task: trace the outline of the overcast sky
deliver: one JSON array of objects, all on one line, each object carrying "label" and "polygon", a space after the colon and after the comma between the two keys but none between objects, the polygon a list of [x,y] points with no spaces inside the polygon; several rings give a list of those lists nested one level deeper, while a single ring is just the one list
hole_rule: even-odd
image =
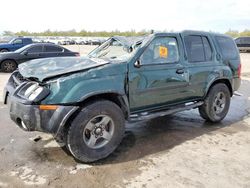
[{"label": "overcast sky", "polygon": [[134,29],[137,31],[144,29],[148,30],[153,29],[157,31],[168,30],[172,30],[176,31],[186,29],[191,29],[211,31],[224,32],[229,29],[238,30],[250,29],[250,0],[177,0],[113,0],[44,0],[40,1],[36,0],[4,0],[0,2],[1,12],[0,31],[10,30],[15,31],[25,30],[26,31],[43,31],[48,29],[53,30],[66,30],[75,29],[78,31],[82,29],[93,31],[105,30],[109,31],[118,29],[122,31]]}]

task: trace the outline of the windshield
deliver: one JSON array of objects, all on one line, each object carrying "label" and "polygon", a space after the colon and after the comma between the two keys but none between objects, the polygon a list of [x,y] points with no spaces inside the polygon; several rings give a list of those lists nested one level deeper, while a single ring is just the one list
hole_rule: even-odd
[{"label": "windshield", "polygon": [[110,39],[109,39],[101,45],[91,52],[88,56],[91,58],[112,59],[121,60],[127,60],[131,57],[133,49],[132,47],[129,47],[117,40],[113,38],[112,38]]},{"label": "windshield", "polygon": [[23,47],[16,50],[15,52],[20,53],[22,52],[32,45],[32,44],[28,45],[27,45]]},{"label": "windshield", "polygon": [[15,39],[14,37],[13,39],[12,39],[7,43],[12,44]]}]

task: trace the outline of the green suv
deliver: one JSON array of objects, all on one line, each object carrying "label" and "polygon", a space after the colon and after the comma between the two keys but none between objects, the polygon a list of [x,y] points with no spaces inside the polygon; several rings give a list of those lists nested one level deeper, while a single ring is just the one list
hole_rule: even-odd
[{"label": "green suv", "polygon": [[241,66],[239,54],[233,39],[225,35],[213,33],[193,31],[184,31],[180,33],[156,33],[140,37],[112,37],[94,50],[87,57],[64,57],[33,60],[19,65],[19,69],[12,74],[5,88],[4,102],[10,104],[10,118],[22,129],[28,131],[40,131],[53,134],[56,140],[65,143],[68,149],[75,158],[83,162],[92,162],[106,157],[114,151],[123,139],[125,122],[144,120],[166,115],[189,109],[198,108],[202,119],[213,122],[219,122],[225,117],[229,109],[230,101],[234,91],[240,87],[240,78]]}]

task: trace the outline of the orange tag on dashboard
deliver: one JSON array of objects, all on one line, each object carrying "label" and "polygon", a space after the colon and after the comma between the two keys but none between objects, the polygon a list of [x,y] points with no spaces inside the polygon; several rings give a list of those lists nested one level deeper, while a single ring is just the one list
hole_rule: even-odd
[{"label": "orange tag on dashboard", "polygon": [[160,46],[159,49],[159,56],[162,58],[167,58],[168,54],[168,48],[163,46]]}]

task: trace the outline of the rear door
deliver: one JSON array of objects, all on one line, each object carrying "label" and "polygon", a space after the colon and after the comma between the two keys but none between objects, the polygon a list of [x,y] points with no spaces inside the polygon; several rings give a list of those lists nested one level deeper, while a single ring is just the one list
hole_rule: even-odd
[{"label": "rear door", "polygon": [[211,76],[216,76],[220,71],[219,67],[220,65],[219,61],[217,61],[215,48],[212,42],[212,38],[208,35],[204,34],[195,34],[183,33],[182,35],[184,43],[187,56],[187,65],[189,72],[189,79],[190,83],[189,87],[190,93],[189,99],[192,100],[198,99],[204,96],[205,91],[207,87],[209,78]]},{"label": "rear door", "polygon": [[134,113],[142,111],[149,110],[159,109],[160,105],[162,107],[182,101],[188,91],[187,87],[189,83],[188,77],[188,73],[185,66],[183,64],[183,51],[179,35],[175,34],[171,34],[173,35],[159,36],[155,37],[145,49],[139,58],[140,66],[134,66],[134,64],[130,64],[129,75],[129,96],[131,111]]}]

